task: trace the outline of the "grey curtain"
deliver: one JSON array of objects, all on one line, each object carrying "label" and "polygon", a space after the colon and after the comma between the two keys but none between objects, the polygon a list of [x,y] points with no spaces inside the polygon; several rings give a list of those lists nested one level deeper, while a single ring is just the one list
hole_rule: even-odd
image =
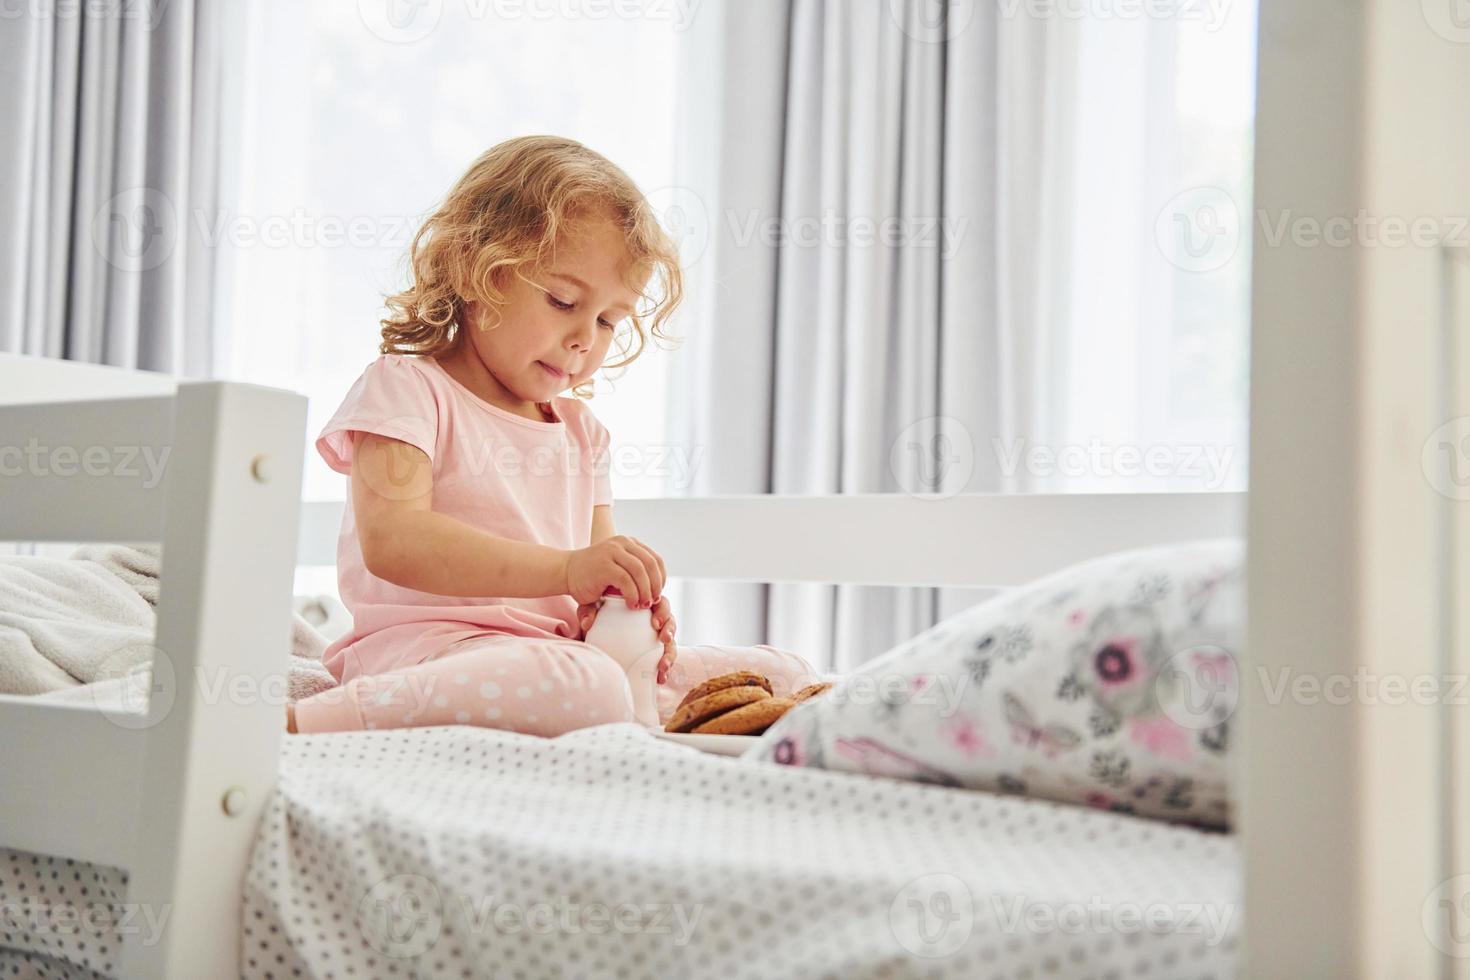
[{"label": "grey curtain", "polygon": [[214,254],[203,229],[214,226],[221,133],[236,122],[226,105],[228,65],[244,6],[195,1],[25,4],[0,21],[0,125],[8,137],[0,147],[0,350],[205,377],[212,376],[211,324]]},{"label": "grey curtain", "polygon": [[[1057,366],[1050,339],[1064,319],[1067,190],[1071,106],[1072,40],[1064,18],[1004,17],[999,5],[906,0],[754,0],[706,6],[686,44],[686,93],[680,112],[682,214],[694,214],[684,241],[691,287],[676,378],[675,441],[703,453],[690,493],[949,493],[1029,489],[1025,473],[1007,471],[994,439],[1046,439]],[[693,583],[681,592],[681,632],[689,642],[772,642],[834,669],[850,669],[976,596],[929,589]]]}]

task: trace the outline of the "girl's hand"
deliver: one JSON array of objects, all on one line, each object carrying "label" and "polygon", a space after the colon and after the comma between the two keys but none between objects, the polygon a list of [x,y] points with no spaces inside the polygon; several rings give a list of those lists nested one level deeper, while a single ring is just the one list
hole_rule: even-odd
[{"label": "girl's hand", "polygon": [[664,653],[658,664],[656,680],[658,684],[664,684],[668,673],[675,661],[677,653],[674,637],[676,624],[667,599],[660,596],[651,613],[652,625],[664,646]]},{"label": "girl's hand", "polygon": [[601,607],[600,601],[580,604],[576,613],[581,632],[579,639],[585,640],[587,635],[596,619],[597,614]]},{"label": "girl's hand", "polygon": [[583,605],[597,602],[609,587],[615,587],[632,607],[651,609],[661,596],[665,578],[664,565],[660,556],[635,539],[619,534],[582,549],[565,552],[564,570],[567,593]]}]

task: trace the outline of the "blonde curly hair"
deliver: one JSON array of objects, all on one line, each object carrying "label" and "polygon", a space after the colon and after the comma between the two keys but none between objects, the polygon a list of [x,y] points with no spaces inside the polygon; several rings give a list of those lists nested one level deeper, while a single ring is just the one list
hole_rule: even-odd
[{"label": "blonde curly hair", "polygon": [[[616,359],[602,365],[606,371],[628,366],[644,351],[650,335],[660,341],[674,340],[666,326],[683,293],[677,246],[664,231],[643,194],[621,168],[575,140],[551,136],[522,136],[497,144],[474,161],[414,237],[408,253],[411,286],[385,299],[390,315],[382,321],[380,353],[432,355],[454,349],[463,333],[467,303],[474,301],[493,316],[487,328],[497,325],[510,276],[537,269],[578,222],[592,216],[608,216],[622,228],[630,258],[628,283],[647,304],[628,317],[632,330],[617,333]],[[590,380],[572,389],[580,398],[591,395]],[[654,295],[645,292],[646,285],[655,285]]]}]

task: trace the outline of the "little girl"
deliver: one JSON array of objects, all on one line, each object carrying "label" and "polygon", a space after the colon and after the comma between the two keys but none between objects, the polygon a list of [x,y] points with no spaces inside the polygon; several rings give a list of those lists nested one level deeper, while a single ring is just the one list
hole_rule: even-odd
[{"label": "little girl", "polygon": [[[633,720],[626,675],[614,660],[582,641],[609,586],[647,613],[665,648],[658,672],[660,716],[666,720],[686,691],[711,676],[744,668],[766,674],[779,695],[812,678],[813,669],[798,656],[769,648],[676,647],[674,617],[662,592],[667,570],[656,551],[614,531],[608,463],[609,437],[581,397],[618,336],[621,367],[642,353],[648,331],[658,338],[682,292],[677,253],[639,190],[617,166],[573,140],[525,136],[499,144],[477,159],[414,238],[410,253],[413,284],[389,300],[379,358],[365,369],[316,441],[318,452],[352,484],[338,546],[339,590],[354,619],[354,628],[326,650],[324,662],[341,686],[295,704],[287,728],[302,732],[470,724],[549,736],[596,724]],[[657,279],[656,302],[644,292]]]}]

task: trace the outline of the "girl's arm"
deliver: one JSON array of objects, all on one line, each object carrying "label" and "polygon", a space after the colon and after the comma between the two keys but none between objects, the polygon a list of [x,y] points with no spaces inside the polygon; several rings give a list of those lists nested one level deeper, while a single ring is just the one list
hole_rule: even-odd
[{"label": "girl's arm", "polygon": [[612,512],[612,507],[608,505],[597,505],[593,509],[590,543],[595,544],[608,539],[615,535]]},{"label": "girl's arm", "polygon": [[[369,573],[399,586],[438,595],[461,597],[487,596],[528,597],[571,595],[581,601],[593,600],[610,585],[652,607],[663,587],[663,571],[659,558],[633,539],[611,535],[581,550],[566,550],[498,537],[432,510],[432,465],[426,454],[407,443],[355,430],[351,481],[353,505],[364,563]],[[609,528],[611,507],[605,519]]]},{"label": "girl's arm", "polygon": [[[594,544],[610,538],[615,534],[612,515],[612,507],[608,505],[596,505],[593,509],[590,537],[590,543]],[[584,637],[595,620],[600,604],[600,597],[590,601],[582,602],[577,611],[577,617]]]}]

